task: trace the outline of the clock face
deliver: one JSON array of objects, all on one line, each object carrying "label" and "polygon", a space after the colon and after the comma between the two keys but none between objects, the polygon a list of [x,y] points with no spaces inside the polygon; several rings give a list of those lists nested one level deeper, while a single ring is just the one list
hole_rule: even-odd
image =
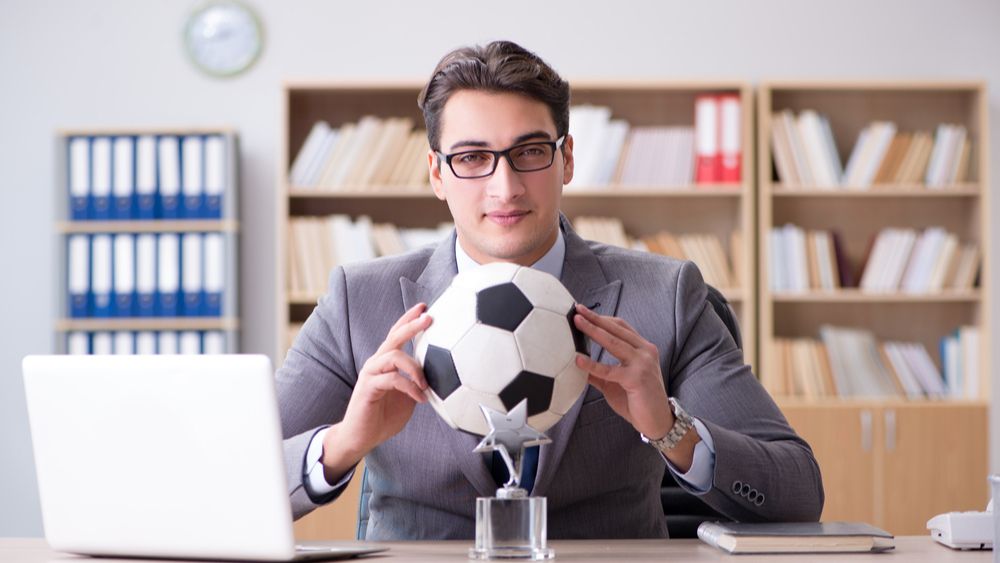
[{"label": "clock face", "polygon": [[208,3],[192,14],[188,21],[184,34],[185,45],[191,59],[202,70],[215,76],[232,76],[249,68],[259,55],[262,44],[262,30],[257,18],[244,4],[231,0],[223,0]]}]

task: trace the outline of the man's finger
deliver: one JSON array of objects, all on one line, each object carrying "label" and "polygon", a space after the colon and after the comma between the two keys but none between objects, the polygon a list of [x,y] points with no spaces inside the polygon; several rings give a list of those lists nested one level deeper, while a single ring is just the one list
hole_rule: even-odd
[{"label": "man's finger", "polygon": [[410,380],[398,372],[387,372],[376,375],[372,383],[373,388],[381,392],[380,394],[387,392],[395,391],[403,393],[418,403],[426,402],[426,397],[422,391]]},{"label": "man's finger", "polygon": [[576,359],[576,365],[587,372],[589,374],[602,380],[611,381],[619,379],[620,374],[616,373],[615,366],[611,366],[597,362],[581,354],[577,354]]},{"label": "man's finger", "polygon": [[627,365],[636,352],[636,348],[621,338],[611,333],[602,327],[594,324],[586,315],[578,314],[574,316],[574,321],[577,327],[585,334],[591,338],[603,347],[624,365]]},{"label": "man's finger", "polygon": [[379,352],[385,352],[395,349],[400,349],[404,344],[415,336],[420,332],[427,329],[430,325],[432,321],[431,317],[425,314],[421,314],[410,319],[404,323],[390,331],[382,345],[379,348]]},{"label": "man's finger", "polygon": [[582,315],[593,324],[602,328],[611,334],[621,339],[630,345],[637,348],[641,347],[646,341],[625,321],[619,318],[600,315],[581,304],[577,304],[576,309]]},{"label": "man's finger", "polygon": [[398,349],[385,352],[377,356],[368,368],[372,374],[379,374],[400,371],[404,372],[419,388],[424,389],[427,387],[426,379],[421,366],[414,358]]}]

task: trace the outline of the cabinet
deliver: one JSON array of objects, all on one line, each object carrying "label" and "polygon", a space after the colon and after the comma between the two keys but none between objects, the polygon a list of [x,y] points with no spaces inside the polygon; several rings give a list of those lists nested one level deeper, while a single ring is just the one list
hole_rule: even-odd
[{"label": "cabinet", "polygon": [[235,133],[225,128],[175,129],[65,130],[57,135],[59,162],[56,221],[58,257],[57,311],[55,351],[62,353],[233,353],[239,351],[238,278],[238,214],[237,139]]}]

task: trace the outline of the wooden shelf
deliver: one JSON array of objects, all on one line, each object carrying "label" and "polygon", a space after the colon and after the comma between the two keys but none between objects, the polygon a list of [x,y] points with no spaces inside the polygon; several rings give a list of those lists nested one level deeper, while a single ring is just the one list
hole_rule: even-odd
[{"label": "wooden shelf", "polygon": [[90,233],[148,233],[171,232],[181,233],[194,232],[239,232],[239,222],[235,220],[130,220],[128,221],[64,221],[56,223],[58,232],[65,234]]},{"label": "wooden shelf", "polygon": [[179,331],[192,330],[214,330],[231,331],[239,329],[239,320],[235,318],[218,318],[176,317],[164,318],[99,318],[77,319],[62,319],[56,322],[56,330],[60,332],[81,331],[148,331],[175,330]]},{"label": "wooden shelf", "polygon": [[[564,187],[563,198],[593,197],[598,198],[631,197],[676,197],[693,198],[706,197],[739,198],[743,193],[740,184],[708,184],[704,185],[668,186],[624,186],[618,185],[595,187]],[[332,191],[315,190],[301,187],[292,187],[289,191],[289,198],[328,198],[332,199],[383,198],[435,198],[431,189],[428,185],[416,187],[375,186],[367,187],[347,187]]]},{"label": "wooden shelf", "polygon": [[936,293],[913,294],[903,293],[875,293],[867,292],[857,289],[843,289],[832,292],[815,291],[803,293],[773,293],[772,298],[775,303],[829,303],[833,304],[844,303],[934,303],[966,302],[975,303],[981,299],[981,294],[978,290],[970,291],[951,291]]},{"label": "wooden shelf", "polygon": [[969,197],[981,197],[981,190],[978,184],[962,184],[960,185],[933,189],[920,185],[911,185],[875,186],[871,188],[853,188],[849,187],[829,188],[822,188],[801,186],[775,185],[772,194],[776,198],[802,197],[827,198],[834,197],[855,198],[928,198]]},{"label": "wooden shelf", "polygon": [[791,407],[841,407],[845,408],[872,407],[884,407],[888,408],[918,406],[932,408],[946,408],[958,406],[983,407],[990,405],[988,400],[949,399],[910,399],[892,398],[888,399],[870,398],[830,398],[806,399],[801,397],[775,396],[774,399],[780,408]]},{"label": "wooden shelf", "polygon": [[[316,305],[318,301],[325,294],[310,294],[294,292],[289,292],[288,297],[289,305],[296,306],[309,306]],[[732,303],[741,303],[745,298],[745,293],[742,289],[736,288],[716,288]]]}]

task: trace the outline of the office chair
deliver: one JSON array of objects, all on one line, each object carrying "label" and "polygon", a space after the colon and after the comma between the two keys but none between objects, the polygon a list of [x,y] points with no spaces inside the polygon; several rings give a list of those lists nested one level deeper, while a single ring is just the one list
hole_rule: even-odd
[{"label": "office chair", "polygon": [[[697,527],[705,520],[728,520],[696,496],[689,493],[678,485],[669,470],[665,470],[661,488],[660,498],[664,511],[669,534],[671,538],[697,538]],[[734,312],[723,294],[714,287],[706,285],[708,291],[707,300],[728,329],[738,347],[742,348],[741,334]],[[368,479],[367,467],[362,476],[361,488],[356,536],[358,540],[365,540],[369,514],[368,504],[372,491]]]}]

